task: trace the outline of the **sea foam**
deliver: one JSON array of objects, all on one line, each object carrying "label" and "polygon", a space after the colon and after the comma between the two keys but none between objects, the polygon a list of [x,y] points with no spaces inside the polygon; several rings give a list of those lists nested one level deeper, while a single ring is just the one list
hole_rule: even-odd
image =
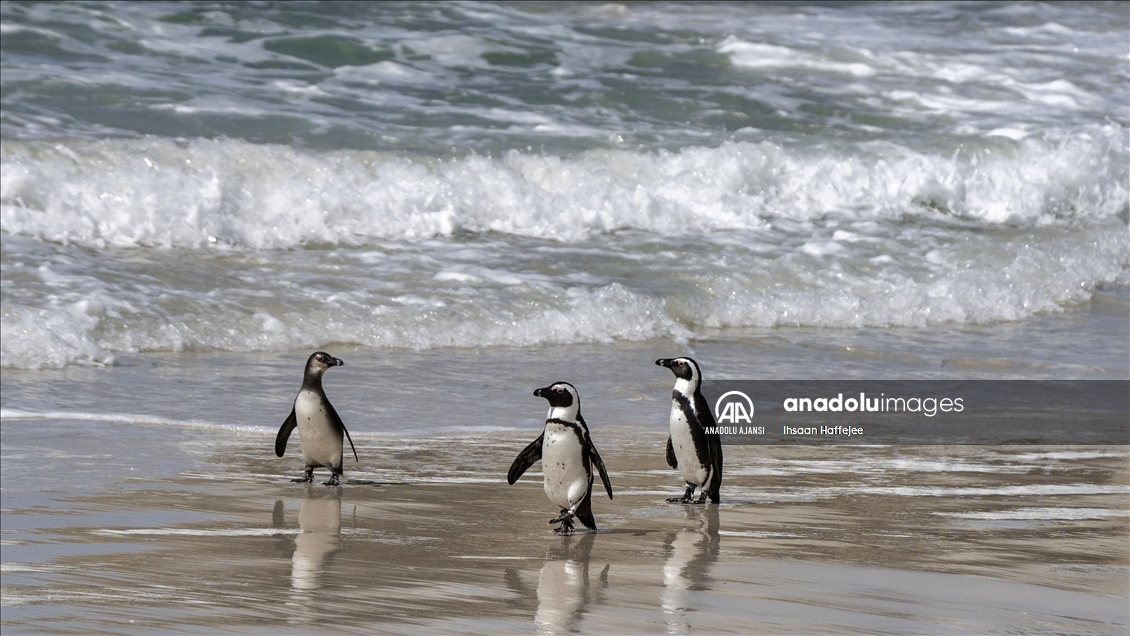
[{"label": "sea foam", "polygon": [[1019,320],[1088,300],[1100,283],[1129,283],[1130,249],[1126,240],[1127,166],[1122,127],[1110,125],[1067,136],[991,137],[942,157],[883,141],[846,147],[733,142],[673,151],[594,150],[566,156],[515,151],[442,160],[366,151],[316,151],[227,140],[105,140],[94,142],[5,142],[0,207],[5,255],[0,365],[10,368],[56,368],[72,364],[111,365],[116,354],[150,351],[255,351],[305,348],[337,343],[403,348],[518,346],[668,339],[683,343],[708,329],[793,326],[846,328],[988,323]]},{"label": "sea foam", "polygon": [[354,245],[377,239],[414,240],[463,232],[491,232],[566,241],[631,229],[668,235],[760,228],[776,219],[807,220],[835,213],[849,218],[885,220],[936,213],[988,223],[1044,224],[1085,217],[1109,218],[1127,207],[1125,131],[1111,124],[1062,138],[999,139],[947,156],[924,154],[887,141],[840,149],[830,146],[791,148],[772,143],[727,143],[715,148],[692,147],[676,152],[587,151],[571,158],[510,151],[497,158],[474,155],[452,160],[422,159],[363,151],[312,151],[234,141],[145,139],[63,143],[7,142],[3,145],[0,190],[0,227],[4,232],[93,247],[203,247],[216,244],[271,250],[315,243]]}]

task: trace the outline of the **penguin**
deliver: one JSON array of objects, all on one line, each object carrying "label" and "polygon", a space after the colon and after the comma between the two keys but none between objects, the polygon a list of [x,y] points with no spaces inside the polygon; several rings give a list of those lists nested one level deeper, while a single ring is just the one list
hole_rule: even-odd
[{"label": "penguin", "polygon": [[352,441],[341,419],[327,398],[322,387],[322,376],[327,369],[345,364],[342,360],[320,351],[312,354],[306,364],[302,386],[295,400],[290,414],[281,427],[275,440],[275,451],[278,458],[283,456],[291,433],[297,426],[301,443],[302,453],[306,468],[304,476],[291,480],[295,482],[312,482],[314,468],[323,467],[331,471],[331,478],[323,484],[334,487],[340,484],[339,478],[343,473],[343,438],[348,439],[356,461],[359,461]]},{"label": "penguin", "polygon": [[610,500],[613,494],[606,468],[590,437],[587,425],[580,412],[579,393],[570,383],[556,382],[547,387],[535,390],[532,395],[545,398],[550,403],[543,433],[523,450],[512,463],[507,476],[508,484],[513,485],[527,469],[539,460],[543,460],[543,487],[549,500],[560,507],[561,515],[548,521],[550,525],[561,524],[554,532],[568,535],[574,531],[573,518],[578,519],[589,530],[595,531],[597,527],[591,509],[591,499],[594,466],[598,471]]},{"label": "penguin", "polygon": [[[666,446],[666,460],[671,467],[679,470],[686,484],[686,491],[682,497],[667,499],[672,503],[705,503],[708,496],[712,503],[719,503],[723,466],[723,454],[719,435],[707,433],[707,429],[714,429],[715,423],[712,412],[700,389],[702,376],[698,364],[690,357],[656,360],[655,365],[669,367],[676,377],[670,414],[670,433]],[[693,501],[692,495],[696,487],[701,489],[701,494],[697,502]]]}]

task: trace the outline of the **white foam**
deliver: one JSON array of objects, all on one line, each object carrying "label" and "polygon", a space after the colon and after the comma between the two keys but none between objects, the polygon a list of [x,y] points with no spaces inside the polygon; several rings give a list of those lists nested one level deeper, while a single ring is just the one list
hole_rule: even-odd
[{"label": "white foam", "polygon": [[731,36],[721,42],[716,49],[720,52],[729,56],[733,64],[743,67],[761,69],[802,69],[844,74],[856,77],[869,77],[877,72],[873,66],[860,62],[842,62],[829,59],[825,56],[814,54],[801,49],[740,40],[741,39]]},{"label": "white foam", "polygon": [[274,431],[271,427],[222,424],[197,420],[179,420],[143,414],[106,413],[71,411],[51,411],[35,412],[9,408],[0,409],[0,419],[10,420],[37,419],[56,419],[105,422],[146,426],[168,426],[181,428],[212,429],[222,430],[238,434],[254,436],[273,435]]},{"label": "white foam", "polygon": [[1076,496],[1110,494],[1130,494],[1130,486],[1080,484],[1045,484],[969,487],[919,486],[863,487],[851,490],[861,493],[876,495],[908,496],[915,497],[979,497],[1002,496]]},{"label": "white foam", "polygon": [[56,310],[27,308],[6,302],[0,313],[0,365],[31,369],[48,368],[59,368],[71,363],[105,366],[113,363],[114,355],[98,345],[91,335],[98,322],[98,316],[87,315],[71,306]]},{"label": "white foam", "polygon": [[[129,304],[128,321],[113,320],[111,316],[74,325],[66,321],[38,323],[34,329],[4,320],[4,334],[20,332],[21,338],[4,338],[0,345],[0,363],[7,368],[54,368],[90,360],[105,364],[109,355],[93,359],[94,352],[196,349],[250,351],[313,346],[348,340],[371,346],[423,349],[442,347],[511,346],[637,340],[666,337],[684,341],[690,332],[664,313],[661,301],[614,284],[592,289],[577,287],[561,288],[555,285],[521,286],[512,296],[484,293],[477,306],[469,306],[457,287],[450,299],[410,294],[372,298],[367,293],[331,294],[308,310],[281,306],[249,315],[236,303],[217,305],[210,295],[185,294],[187,301],[207,310],[207,316],[169,323],[148,311],[133,309],[145,306],[144,296]],[[281,303],[292,302],[284,296]]]},{"label": "white foam", "polygon": [[980,462],[956,458],[938,458],[874,457],[864,459],[842,460],[762,460],[755,465],[737,466],[727,469],[727,474],[755,476],[784,476],[802,474],[846,474],[876,476],[903,475],[911,472],[932,473],[968,473],[1023,474],[1034,468],[1029,457],[1022,463]]},{"label": "white foam", "polygon": [[[512,151],[502,156],[425,161],[373,152],[318,152],[232,141],[111,140],[88,143],[6,142],[0,150],[0,224],[5,240],[5,281],[19,277],[19,296],[7,292],[0,314],[0,365],[7,368],[57,368],[72,364],[109,365],[120,352],[200,350],[247,351],[304,348],[334,342],[405,348],[523,346],[669,338],[684,342],[702,328],[798,326],[875,327],[1011,321],[1087,300],[1098,283],[1128,280],[1130,252],[1121,215],[1128,206],[1123,128],[1112,125],[1059,139],[1045,134],[992,140],[1009,148],[939,157],[886,142],[865,145],[865,152],[736,142],[672,152],[590,151],[569,158]],[[142,253],[158,267],[132,269],[111,250],[140,247],[188,249]],[[165,273],[188,267],[199,273],[199,281]]]},{"label": "white foam", "polygon": [[741,531],[719,530],[718,534],[722,536],[740,537],[747,538],[795,538],[799,536],[794,533],[779,532],[771,531]]},{"label": "white foam", "polygon": [[120,536],[173,536],[196,537],[252,537],[290,535],[299,534],[299,529],[267,528],[211,529],[169,528],[134,528],[132,529],[97,529],[89,531],[94,535],[115,537]]},{"label": "white foam", "polygon": [[893,144],[871,144],[867,153],[792,150],[770,143],[729,143],[717,148],[688,148],[676,153],[591,151],[569,159],[510,151],[499,159],[474,156],[450,162],[423,162],[371,152],[312,152],[232,141],[194,141],[185,146],[159,139],[60,144],[6,142],[2,150],[3,175],[0,187],[0,226],[5,232],[94,247],[121,246],[205,247],[215,244],[260,248],[286,248],[309,243],[356,244],[375,239],[418,239],[464,232],[494,232],[569,241],[632,228],[671,236],[717,230],[761,229],[774,219],[808,220],[834,212],[858,219],[888,219],[921,213],[923,204],[988,223],[1046,223],[1065,218],[1111,218],[1126,204],[1124,132],[1116,125],[1059,140],[1024,138],[1010,155],[930,156]]},{"label": "white foam", "polygon": [[936,512],[932,514],[961,519],[994,521],[992,520],[1078,520],[1099,519],[1130,516],[1130,510],[1120,510],[1097,508],[1021,508],[993,511],[967,512]]},{"label": "white foam", "polygon": [[1105,451],[1058,451],[1036,452],[1028,452],[1012,454],[1001,454],[1001,458],[1016,459],[1030,462],[1034,461],[1037,462],[1047,460],[1057,461],[1058,460],[1069,460],[1067,461],[1094,459],[1110,457],[1123,457],[1124,453]]},{"label": "white foam", "polygon": [[376,85],[382,82],[400,84],[430,83],[436,79],[429,74],[418,71],[408,66],[391,61],[383,61],[378,63],[365,66],[346,66],[335,69],[334,73],[337,78],[348,81],[364,82]]},{"label": "white foam", "polygon": [[512,556],[491,556],[469,555],[457,555],[454,557],[459,559],[480,560],[541,560],[534,557]]},{"label": "white foam", "polygon": [[10,408],[0,408],[0,419],[42,419],[48,417],[43,413],[33,412]]}]

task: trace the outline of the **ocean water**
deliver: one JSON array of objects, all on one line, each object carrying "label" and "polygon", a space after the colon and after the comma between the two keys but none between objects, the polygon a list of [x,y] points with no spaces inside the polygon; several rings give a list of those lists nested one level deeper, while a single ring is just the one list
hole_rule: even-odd
[{"label": "ocean water", "polygon": [[[32,4],[0,3],[0,266],[0,365],[7,371],[111,366],[128,358],[168,352],[284,352],[343,346],[404,352],[661,342],[687,347],[706,338],[828,344],[867,334],[887,354],[927,333],[945,346],[968,347],[969,329],[990,329],[979,353],[1042,365],[1050,354],[1068,366],[1049,375],[1126,377],[1130,340],[1119,326],[1082,345],[1073,323],[1046,319],[1084,311],[1101,296],[1106,316],[1130,316],[1127,6],[1120,4],[835,4],[277,3],[132,3]],[[1020,323],[1039,341],[1027,359],[1007,333]],[[816,360],[801,373],[830,373]]]},{"label": "ocean water", "polygon": [[[0,494],[4,631],[149,633],[172,630],[308,633],[310,626],[411,633],[639,632],[999,632],[1015,630],[1125,634],[1127,622],[1127,447],[728,447],[724,504],[699,513],[661,503],[683,488],[662,457],[672,377],[655,358],[693,354],[709,379],[1130,379],[1130,8],[1124,3],[720,3],[0,2]],[[593,504],[603,533],[567,541],[550,535],[537,471],[508,488],[504,470],[541,427],[545,403],[530,392],[557,379],[574,382],[617,493]],[[314,348],[345,359],[324,384],[358,447],[340,490],[288,483],[301,470],[297,437],[281,460],[272,446]]]}]

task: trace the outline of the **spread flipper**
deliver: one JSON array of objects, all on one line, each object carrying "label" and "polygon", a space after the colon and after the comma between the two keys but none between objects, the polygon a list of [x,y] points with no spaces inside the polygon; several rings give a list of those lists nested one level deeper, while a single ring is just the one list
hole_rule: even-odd
[{"label": "spread flipper", "polygon": [[297,420],[294,408],[281,427],[277,435],[275,443],[275,450],[277,457],[283,457],[288,440],[292,432],[297,426]]},{"label": "spread flipper", "polygon": [[678,468],[678,461],[674,451],[671,435],[669,437],[666,446],[666,458],[667,462],[671,468],[676,469]]},{"label": "spread flipper", "polygon": [[510,467],[507,478],[508,484],[513,485],[522,475],[527,469],[542,458],[542,448],[544,433],[532,442],[522,451],[518,455]]}]

